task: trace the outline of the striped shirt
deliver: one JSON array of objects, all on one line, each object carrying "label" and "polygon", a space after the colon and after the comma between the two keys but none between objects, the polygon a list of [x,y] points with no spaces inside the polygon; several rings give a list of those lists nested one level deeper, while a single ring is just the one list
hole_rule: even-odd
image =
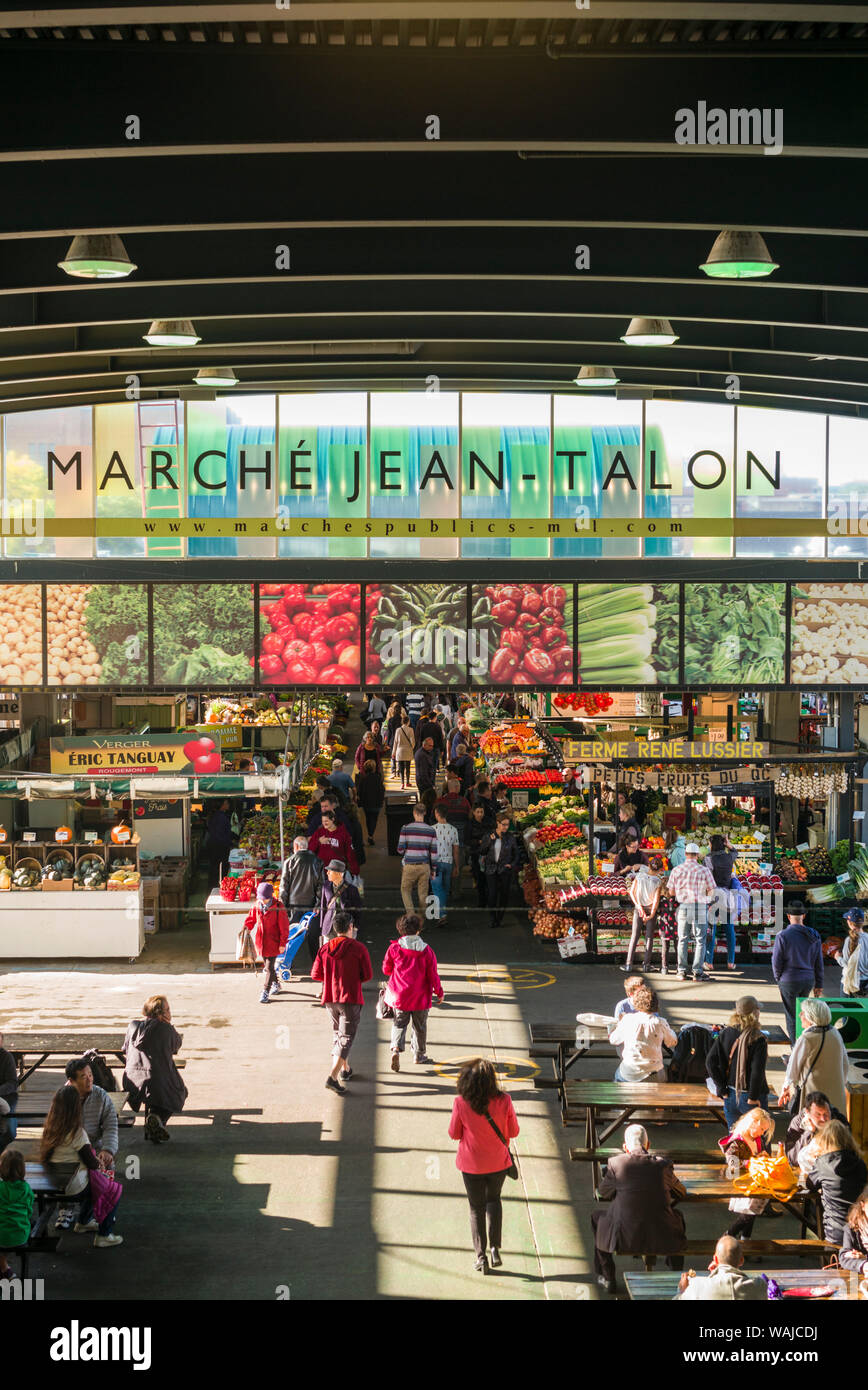
[{"label": "striped shirt", "polygon": [[434,828],[425,822],[415,820],[401,828],[397,849],[404,865],[420,864],[431,865],[436,859],[436,837]]},{"label": "striped shirt", "polygon": [[422,696],[417,694],[409,694],[406,699],[405,704],[408,713],[411,717],[420,713],[423,707],[424,701]]}]

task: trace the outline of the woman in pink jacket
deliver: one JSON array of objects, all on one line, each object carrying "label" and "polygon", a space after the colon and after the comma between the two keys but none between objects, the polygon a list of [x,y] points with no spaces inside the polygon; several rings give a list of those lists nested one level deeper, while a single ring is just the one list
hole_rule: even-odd
[{"label": "woman in pink jacket", "polygon": [[457,1080],[458,1094],[454,1102],[449,1128],[450,1137],[459,1141],[456,1165],[462,1173],[470,1207],[471,1234],[476,1255],[475,1269],[485,1275],[490,1271],[486,1252],[486,1219],[491,1268],[501,1267],[502,1206],[501,1192],[508,1169],[513,1165],[508,1141],[519,1134],[519,1126],[511,1098],[499,1088],[492,1062],[478,1058],[463,1065]]},{"label": "woman in pink jacket", "polygon": [[407,1030],[412,1021],[414,1050],[416,1064],[431,1063],[426,1051],[428,1015],[434,995],[441,1004],[445,994],[438,975],[436,957],[432,949],[422,939],[423,920],[415,914],[403,914],[395,924],[400,937],[391,943],[383,962],[383,973],[390,978],[388,1000],[396,1010],[391,1035],[391,1070],[400,1071],[400,1054],[404,1049]]}]

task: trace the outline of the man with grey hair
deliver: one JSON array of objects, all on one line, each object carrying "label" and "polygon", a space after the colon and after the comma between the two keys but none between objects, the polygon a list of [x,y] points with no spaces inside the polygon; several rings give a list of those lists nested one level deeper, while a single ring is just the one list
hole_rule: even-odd
[{"label": "man with grey hair", "polygon": [[670,1268],[682,1268],[683,1261],[678,1253],[685,1245],[685,1225],[681,1213],[675,1209],[675,1203],[687,1195],[676,1176],[672,1162],[665,1154],[651,1154],[646,1130],[640,1125],[630,1125],[625,1132],[623,1152],[610,1160],[602,1176],[597,1195],[602,1202],[612,1202],[611,1208],[594,1211],[591,1219],[594,1236],[594,1266],[598,1284],[610,1294],[615,1292],[615,1253],[666,1255]]},{"label": "man with grey hair", "polygon": [[335,757],[332,762],[332,771],[328,779],[329,784],[342,792],[346,799],[350,801],[353,788],[353,780],[346,772],[341,758]]},{"label": "man with grey hair", "polygon": [[768,1297],[767,1285],[761,1276],[750,1276],[743,1273],[742,1268],[744,1257],[741,1242],[733,1236],[724,1235],[717,1242],[707,1276],[692,1277],[687,1273],[682,1274],[679,1284],[679,1292],[675,1297],[680,1301],[766,1301]]},{"label": "man with grey hair", "polygon": [[[318,906],[323,882],[323,867],[320,858],[309,850],[309,841],[305,835],[297,835],[293,842],[293,852],[284,862],[277,896],[287,911],[291,924],[296,923],[307,913]],[[313,932],[311,923],[308,932],[311,962],[315,959],[316,951],[314,944],[318,947],[319,935],[318,924]]]}]

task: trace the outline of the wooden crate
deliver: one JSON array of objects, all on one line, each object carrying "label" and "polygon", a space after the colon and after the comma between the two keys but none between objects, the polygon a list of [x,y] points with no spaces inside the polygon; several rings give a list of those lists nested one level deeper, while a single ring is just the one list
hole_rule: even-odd
[{"label": "wooden crate", "polygon": [[23,842],[17,842],[12,846],[13,854],[13,868],[17,866],[22,859],[35,860],[41,865],[45,863],[46,844],[42,842]]}]

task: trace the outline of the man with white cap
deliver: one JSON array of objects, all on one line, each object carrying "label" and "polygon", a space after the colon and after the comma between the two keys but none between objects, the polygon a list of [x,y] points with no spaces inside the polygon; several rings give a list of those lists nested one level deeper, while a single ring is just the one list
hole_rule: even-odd
[{"label": "man with white cap", "polygon": [[591,1218],[594,1235],[594,1266],[598,1284],[609,1293],[615,1293],[615,1253],[665,1255],[670,1268],[682,1268],[683,1260],[678,1254],[684,1247],[686,1238],[684,1220],[674,1204],[686,1196],[685,1190],[676,1177],[672,1161],[664,1154],[651,1154],[646,1130],[641,1125],[630,1125],[625,1131],[623,1153],[610,1160],[603,1174],[597,1194],[601,1201],[611,1201],[611,1207],[595,1211]]},{"label": "man with white cap", "polygon": [[710,870],[698,862],[699,847],[694,841],[685,845],[685,862],[671,871],[668,880],[668,890],[678,901],[677,916],[678,941],[677,946],[678,980],[687,979],[690,935],[694,940],[693,977],[697,982],[710,978],[704,971],[707,925],[707,909],[716,892],[715,880]]}]

